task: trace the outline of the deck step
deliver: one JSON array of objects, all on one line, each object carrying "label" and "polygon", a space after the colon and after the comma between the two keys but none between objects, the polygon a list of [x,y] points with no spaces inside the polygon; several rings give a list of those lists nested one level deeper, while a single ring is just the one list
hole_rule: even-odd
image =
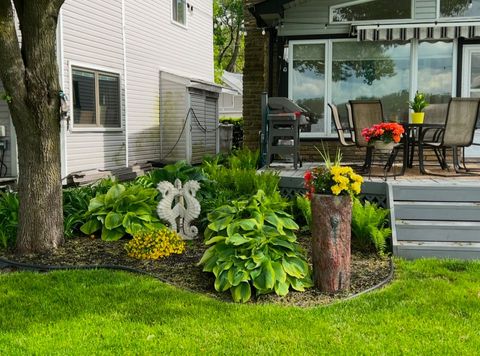
[{"label": "deck step", "polygon": [[465,242],[480,243],[480,222],[440,221],[401,220],[397,219],[395,223],[396,227],[397,238],[402,241],[449,242]]},{"label": "deck step", "polygon": [[480,243],[442,242],[435,242],[413,241],[406,242],[404,240],[394,247],[394,255],[408,259],[427,258],[433,257],[442,258],[471,259],[480,259]]},{"label": "deck step", "polygon": [[480,221],[480,202],[445,202],[439,201],[435,202],[413,201],[397,201],[394,196],[394,206],[396,219],[407,220],[425,220],[448,221]]},{"label": "deck step", "polygon": [[423,201],[427,202],[431,201],[454,202],[480,202],[480,185],[470,184],[462,182],[454,183],[444,184],[436,184],[436,185],[421,183],[415,185],[397,184],[392,186],[392,190],[395,200],[400,201]]}]

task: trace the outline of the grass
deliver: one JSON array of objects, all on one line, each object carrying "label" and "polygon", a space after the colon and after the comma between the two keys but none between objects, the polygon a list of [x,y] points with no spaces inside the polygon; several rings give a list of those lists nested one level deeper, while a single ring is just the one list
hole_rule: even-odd
[{"label": "grass", "polygon": [[151,278],[119,272],[103,271],[65,271],[42,274],[27,272],[0,275],[0,355],[33,354],[200,354],[447,354],[468,355],[477,354],[480,349],[480,262],[420,260],[415,262],[397,261],[397,279],[384,289],[351,300],[324,307],[305,309],[267,305],[238,305],[219,302],[206,297],[178,290]]}]

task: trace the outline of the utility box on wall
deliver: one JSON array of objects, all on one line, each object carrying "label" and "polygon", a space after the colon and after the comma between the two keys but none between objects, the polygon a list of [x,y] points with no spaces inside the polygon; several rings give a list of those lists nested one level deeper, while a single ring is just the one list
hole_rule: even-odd
[{"label": "utility box on wall", "polygon": [[166,163],[184,160],[192,164],[201,163],[204,156],[218,154],[219,148],[218,129],[219,125],[218,114],[218,100],[221,87],[213,83],[191,79],[165,72],[160,72],[160,96],[159,100],[160,108],[160,161]]}]

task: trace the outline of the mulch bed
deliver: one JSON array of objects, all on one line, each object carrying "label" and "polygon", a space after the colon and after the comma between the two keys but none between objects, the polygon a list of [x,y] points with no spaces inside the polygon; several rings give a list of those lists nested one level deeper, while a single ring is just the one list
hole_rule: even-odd
[{"label": "mulch bed", "polygon": [[[3,257],[12,261],[40,265],[71,267],[85,265],[100,266],[109,265],[130,267],[147,273],[177,287],[197,292],[227,301],[231,301],[230,293],[219,293],[214,290],[214,274],[202,272],[202,268],[196,265],[206,249],[201,238],[197,240],[187,242],[186,252],[180,255],[172,255],[156,261],[149,261],[139,260],[128,257],[124,248],[125,240],[110,242],[84,237],[67,240],[64,245],[52,254],[42,254],[22,256],[20,257],[6,252]],[[351,287],[349,292],[333,295],[322,293],[312,287],[304,292],[291,291],[286,297],[281,298],[274,294],[263,295],[251,300],[257,303],[274,303],[286,305],[305,306],[311,306],[330,303],[336,300],[347,298],[374,286],[385,280],[390,275],[390,264],[388,259],[379,257],[374,254],[368,254],[352,251],[351,282]],[[310,248],[310,235],[300,235],[298,239],[307,252],[309,261],[311,259]],[[16,270],[9,267],[8,271]]]}]

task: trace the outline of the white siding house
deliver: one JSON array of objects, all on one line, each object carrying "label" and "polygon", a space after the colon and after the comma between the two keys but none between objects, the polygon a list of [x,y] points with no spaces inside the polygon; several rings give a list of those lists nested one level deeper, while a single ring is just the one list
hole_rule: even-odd
[{"label": "white siding house", "polygon": [[[70,122],[62,126],[62,177],[79,170],[100,169],[114,169],[161,158],[161,140],[162,130],[170,130],[169,126],[160,128],[161,101],[160,73],[171,73],[189,80],[211,83],[213,79],[212,0],[195,0],[187,4],[184,0],[65,0],[59,19],[57,43],[61,85],[70,102]],[[0,102],[0,125],[6,126],[7,140],[14,143],[8,111],[4,102]],[[14,145],[10,144],[5,156],[9,176],[16,176],[16,161]],[[172,99],[182,109],[191,103],[186,100],[188,87]],[[218,88],[211,84],[212,97],[216,100]],[[214,110],[208,114],[218,116],[215,102]]]},{"label": "white siding house", "polygon": [[242,117],[243,107],[243,74],[239,73],[234,73],[225,71],[222,76],[222,80],[224,84],[219,100],[219,111],[220,117],[231,118],[238,118]]}]

